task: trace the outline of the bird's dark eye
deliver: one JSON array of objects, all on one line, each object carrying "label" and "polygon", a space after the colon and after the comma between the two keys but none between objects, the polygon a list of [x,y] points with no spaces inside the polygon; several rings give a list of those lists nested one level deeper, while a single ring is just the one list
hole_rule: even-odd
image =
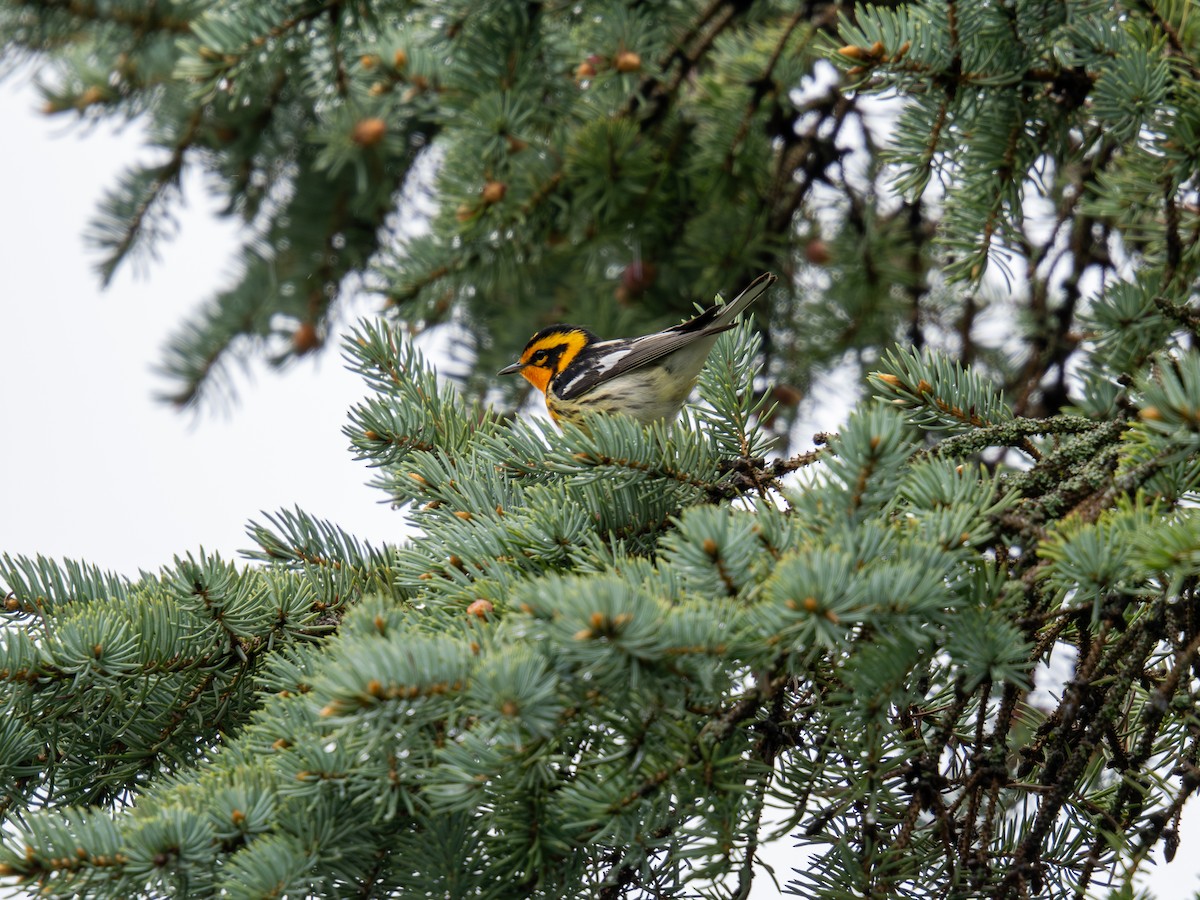
[{"label": "bird's dark eye", "polygon": [[541,365],[546,363],[548,357],[546,352],[543,351],[536,354],[533,361],[535,365]]}]

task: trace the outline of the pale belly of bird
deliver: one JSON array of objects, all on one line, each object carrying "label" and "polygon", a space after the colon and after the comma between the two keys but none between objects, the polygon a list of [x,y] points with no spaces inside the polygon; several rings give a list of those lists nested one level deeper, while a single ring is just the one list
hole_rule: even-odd
[{"label": "pale belly of bird", "polygon": [[623,413],[645,424],[672,419],[679,411],[695,383],[695,379],[682,381],[661,368],[656,366],[634,371],[603,382],[582,396],[567,401],[555,396],[552,388],[546,394],[547,406],[554,420],[566,420],[579,423],[583,411],[588,410],[606,413]]}]

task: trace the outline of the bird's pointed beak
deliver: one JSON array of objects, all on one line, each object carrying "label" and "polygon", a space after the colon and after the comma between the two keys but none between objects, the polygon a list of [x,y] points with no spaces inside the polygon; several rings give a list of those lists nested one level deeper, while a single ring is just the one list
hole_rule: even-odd
[{"label": "bird's pointed beak", "polygon": [[522,369],[524,365],[520,362],[516,362],[500,370],[497,374],[498,376],[509,375],[519,373]]}]

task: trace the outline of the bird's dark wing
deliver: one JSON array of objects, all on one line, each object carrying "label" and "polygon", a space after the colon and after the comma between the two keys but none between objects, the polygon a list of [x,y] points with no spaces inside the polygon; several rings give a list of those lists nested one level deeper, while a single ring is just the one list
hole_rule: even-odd
[{"label": "bird's dark wing", "polygon": [[670,329],[662,332],[633,339],[623,339],[600,342],[589,347],[589,359],[575,363],[568,377],[555,379],[554,386],[555,393],[564,400],[573,400],[586,393],[602,382],[647,365],[671,353],[704,336],[704,332],[693,330],[686,332]]}]

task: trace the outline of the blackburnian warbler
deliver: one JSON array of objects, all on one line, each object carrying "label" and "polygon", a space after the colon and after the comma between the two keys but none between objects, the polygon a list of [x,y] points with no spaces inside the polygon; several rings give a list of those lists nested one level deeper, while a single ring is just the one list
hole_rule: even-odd
[{"label": "blackburnian warbler", "polygon": [[691,391],[718,335],[731,328],[737,315],[762,295],[776,279],[772,273],[762,274],[728,304],[708,308],[682,324],[651,334],[633,338],[602,340],[583,327],[559,324],[540,330],[528,341],[517,362],[500,370],[499,375],[519,373],[545,395],[548,410],[555,420],[579,421],[584,410],[626,414],[645,424],[674,417]]}]

